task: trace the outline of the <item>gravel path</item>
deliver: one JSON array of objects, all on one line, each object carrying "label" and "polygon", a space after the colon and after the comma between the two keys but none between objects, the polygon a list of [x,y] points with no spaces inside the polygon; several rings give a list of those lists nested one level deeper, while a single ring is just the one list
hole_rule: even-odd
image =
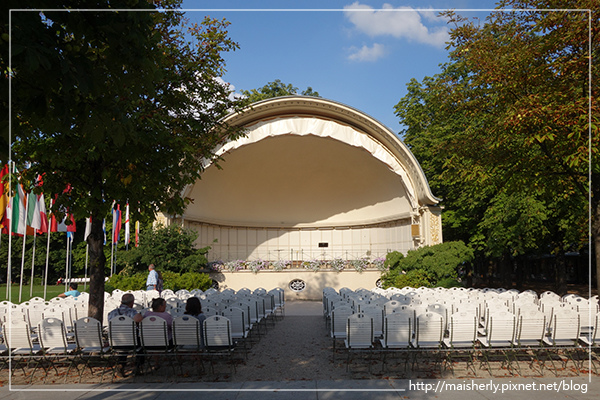
[{"label": "gravel path", "polygon": [[339,365],[333,364],[332,357],[331,340],[328,335],[321,309],[321,302],[303,304],[287,303],[286,308],[286,314],[283,320],[278,320],[274,327],[270,326],[266,335],[260,338],[259,342],[254,344],[248,356],[248,360],[245,365],[239,365],[233,378],[235,382],[252,381],[313,380],[318,379],[343,379],[352,377],[345,372],[345,364]]}]

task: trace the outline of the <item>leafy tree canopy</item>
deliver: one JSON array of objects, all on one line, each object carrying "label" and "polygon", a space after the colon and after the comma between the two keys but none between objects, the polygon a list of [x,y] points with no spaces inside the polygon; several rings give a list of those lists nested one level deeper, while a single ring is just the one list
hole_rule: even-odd
[{"label": "leafy tree canopy", "polygon": [[[408,85],[408,93],[396,106],[397,115],[407,127],[404,131],[405,140],[422,164],[434,190],[444,199],[444,237],[455,240],[464,240],[487,256],[518,255],[538,251],[560,254],[568,249],[579,249],[587,240],[589,190],[591,185],[593,195],[591,206],[594,215],[600,216],[600,185],[596,176],[598,172],[598,121],[597,86],[590,85],[590,58],[599,55],[598,35],[599,31],[597,3],[591,0],[570,0],[560,6],[578,11],[514,11],[492,13],[485,21],[468,20],[452,12],[443,13],[454,26],[449,45],[450,59],[439,74],[419,82],[412,80]],[[499,3],[498,8],[539,10],[556,7],[551,0],[506,0]],[[600,225],[596,224],[592,233],[600,246]],[[598,65],[591,64],[593,77],[598,75]]]},{"label": "leafy tree canopy", "polygon": [[[78,220],[92,215],[92,231],[89,236],[91,277],[90,292],[90,316],[102,320],[105,257],[103,251],[102,219],[109,213],[113,202],[131,204],[131,218],[152,220],[158,210],[172,214],[181,213],[187,201],[179,196],[183,188],[198,179],[201,173],[201,159],[214,157],[214,146],[237,136],[239,132],[220,124],[221,117],[241,106],[229,98],[229,88],[216,80],[226,71],[223,54],[239,47],[227,35],[227,21],[207,18],[200,24],[189,24],[179,10],[181,0],[146,0],[82,1],[64,0],[53,6],[53,11],[11,11],[11,32],[5,19],[2,33],[10,33],[12,70],[8,71],[8,41],[0,41],[2,84],[7,88],[7,79],[11,77],[12,158],[18,165],[27,165],[22,178],[31,180],[42,174],[44,194],[57,194],[51,211],[60,214],[68,209]],[[32,8],[47,8],[47,2],[32,0],[27,5]],[[0,128],[8,123],[8,111],[0,114]],[[113,11],[132,8],[150,10],[145,12]],[[9,8],[20,9],[22,4],[13,0]],[[95,11],[67,11],[70,9],[91,9]],[[160,8],[173,11],[152,11]]]},{"label": "leafy tree canopy", "polygon": [[118,269],[124,268],[128,271],[134,271],[145,272],[149,264],[153,264],[161,271],[171,271],[180,273],[189,272],[197,272],[204,269],[208,262],[205,256],[210,248],[196,249],[194,243],[198,236],[196,231],[185,229],[177,225],[171,225],[167,227],[160,226],[143,230],[140,234],[139,246],[119,253],[117,265]]},{"label": "leafy tree canopy", "polygon": [[[263,100],[276,97],[293,95],[298,94],[299,89],[291,84],[284,84],[278,79],[268,83],[260,89],[244,90],[241,91],[249,103],[252,103]],[[320,97],[318,92],[314,91],[311,86],[300,93],[306,96]]]}]

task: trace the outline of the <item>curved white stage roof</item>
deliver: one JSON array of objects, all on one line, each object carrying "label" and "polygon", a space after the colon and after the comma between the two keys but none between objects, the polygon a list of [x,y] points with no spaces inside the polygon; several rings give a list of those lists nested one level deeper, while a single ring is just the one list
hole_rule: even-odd
[{"label": "curved white stage roof", "polygon": [[437,202],[417,161],[402,141],[380,123],[355,109],[324,99],[309,97],[280,97],[256,103],[245,112],[227,117],[227,123],[245,126],[246,135],[221,147],[216,153],[224,158],[220,169],[205,161],[203,178],[185,191],[184,196],[193,199],[183,219],[226,226],[315,228],[366,225],[408,218],[424,205],[433,205]]}]

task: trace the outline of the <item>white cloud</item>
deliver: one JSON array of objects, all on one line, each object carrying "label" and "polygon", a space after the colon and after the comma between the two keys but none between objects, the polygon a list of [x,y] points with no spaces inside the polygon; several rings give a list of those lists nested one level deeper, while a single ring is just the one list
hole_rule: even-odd
[{"label": "white cloud", "polygon": [[375,61],[385,55],[385,49],[383,45],[376,43],[371,47],[364,45],[361,49],[354,47],[350,49],[351,53],[348,58],[353,61],[357,61],[361,62],[365,61],[370,62]]},{"label": "white cloud", "polygon": [[230,92],[229,96],[227,97],[231,100],[235,100],[244,98],[245,96],[240,93],[236,93],[235,91],[235,87],[233,84],[226,82],[220,77],[216,77],[215,80],[222,85],[226,87],[227,87]]},{"label": "white cloud", "polygon": [[443,48],[449,37],[446,25],[430,28],[423,23],[423,19],[430,21],[437,20],[444,23],[446,19],[438,18],[440,19],[433,18],[433,12],[429,10],[416,10],[410,7],[401,7],[395,8],[389,4],[384,4],[381,10],[375,10],[369,6],[355,2],[352,4],[344,7],[346,18],[360,31],[372,37],[381,36],[391,36]]}]

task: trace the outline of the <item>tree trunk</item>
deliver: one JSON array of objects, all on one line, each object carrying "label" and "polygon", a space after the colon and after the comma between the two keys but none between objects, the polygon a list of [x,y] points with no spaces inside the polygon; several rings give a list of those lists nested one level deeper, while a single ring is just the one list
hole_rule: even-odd
[{"label": "tree trunk", "polygon": [[[600,296],[600,184],[598,174],[592,174],[592,178],[591,187],[592,187],[591,194],[592,194],[590,204],[592,222],[591,220],[591,237],[593,248],[593,252],[595,253],[596,281],[596,291]],[[590,249],[590,253],[592,253],[592,249]],[[590,265],[590,272],[592,267],[591,265]]]},{"label": "tree trunk", "polygon": [[562,251],[556,255],[554,266],[555,274],[555,293],[561,296],[567,294],[566,266],[566,262],[564,253]]},{"label": "tree trunk", "polygon": [[512,289],[512,277],[513,263],[509,254],[505,253],[502,257],[500,261],[499,279],[500,279],[501,286],[507,289]]},{"label": "tree trunk", "polygon": [[92,218],[92,227],[91,232],[87,239],[89,247],[90,278],[89,297],[89,305],[88,316],[96,319],[102,323],[104,308],[104,291],[105,276],[104,271],[106,262],[106,258],[104,254],[104,234],[102,228],[102,218],[94,216]]}]

